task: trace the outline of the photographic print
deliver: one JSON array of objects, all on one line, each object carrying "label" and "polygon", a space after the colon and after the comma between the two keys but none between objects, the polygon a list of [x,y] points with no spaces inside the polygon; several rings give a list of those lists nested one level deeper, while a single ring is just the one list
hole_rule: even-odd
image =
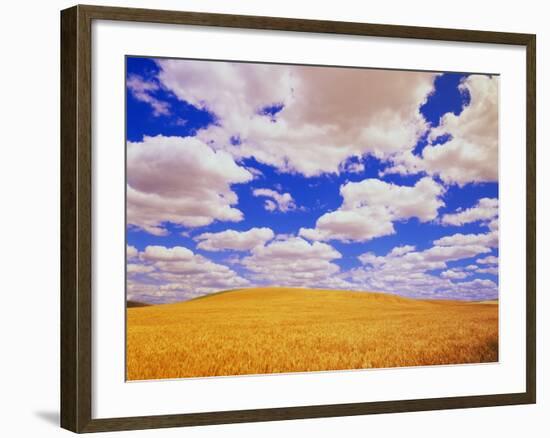
[{"label": "photographic print", "polygon": [[126,380],[144,380],[489,363],[498,361],[499,327],[498,75],[462,72],[440,72],[127,56],[126,61]]}]

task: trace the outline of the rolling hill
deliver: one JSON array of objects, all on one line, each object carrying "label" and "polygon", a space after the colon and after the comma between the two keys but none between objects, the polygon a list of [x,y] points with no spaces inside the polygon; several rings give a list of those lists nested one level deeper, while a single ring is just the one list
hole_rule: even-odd
[{"label": "rolling hill", "polygon": [[132,380],[276,373],[490,362],[498,361],[498,302],[474,303],[459,301],[416,300],[383,293],[269,287],[227,291],[184,302],[127,308],[127,379]]}]

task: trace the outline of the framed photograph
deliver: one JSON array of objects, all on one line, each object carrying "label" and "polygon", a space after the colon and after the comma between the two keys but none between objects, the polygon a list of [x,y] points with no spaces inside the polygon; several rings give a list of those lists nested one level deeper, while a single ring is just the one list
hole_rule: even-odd
[{"label": "framed photograph", "polygon": [[61,12],[61,424],[76,433],[536,403],[535,337],[535,35],[404,26],[86,6],[76,6]]}]

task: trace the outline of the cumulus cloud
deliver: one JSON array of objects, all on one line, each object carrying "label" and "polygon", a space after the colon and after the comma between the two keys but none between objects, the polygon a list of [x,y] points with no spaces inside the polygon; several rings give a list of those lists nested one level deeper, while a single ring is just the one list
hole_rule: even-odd
[{"label": "cumulus cloud", "polygon": [[433,242],[437,245],[444,246],[456,246],[479,245],[483,245],[494,248],[498,247],[498,232],[492,231],[486,233],[472,234],[467,234],[457,233],[449,236],[445,236]]},{"label": "cumulus cloud", "polygon": [[346,161],[345,163],[341,164],[340,168],[342,172],[353,173],[360,173],[364,172],[365,168],[364,164],[362,162],[352,161]]},{"label": "cumulus cloud", "polygon": [[498,299],[498,285],[492,280],[477,278],[469,281],[454,283],[454,292],[459,295],[456,297],[464,297],[475,300],[483,300]]},{"label": "cumulus cloud", "polygon": [[[468,183],[477,182],[498,182],[498,94],[499,78],[495,76],[490,77],[485,75],[470,75],[460,84],[459,88],[470,96],[470,103],[464,107],[460,114],[448,113],[442,117],[438,126],[430,130],[428,137],[429,144],[424,148],[420,157],[412,154],[410,150],[391,158],[394,164],[391,168],[386,169],[384,173],[411,173],[426,172],[431,175],[437,175],[446,183],[462,186]],[[449,140],[439,145],[437,140],[443,136],[448,136]]]},{"label": "cumulus cloud", "polygon": [[296,209],[296,204],[291,194],[289,193],[280,193],[271,189],[263,188],[253,189],[253,195],[257,197],[264,197],[269,198],[265,201],[264,208],[269,211],[273,211],[278,210],[282,212],[285,212]]},{"label": "cumulus cloud", "polygon": [[138,75],[130,74],[127,80],[126,84],[133,97],[142,102],[148,103],[152,107],[154,116],[166,115],[170,115],[170,105],[166,102],[164,102],[154,97],[154,92],[158,91],[161,87],[155,82],[151,81],[147,81]]},{"label": "cumulus cloud", "polygon": [[222,232],[214,233],[204,233],[197,236],[194,240],[198,241],[197,248],[203,249],[209,251],[219,251],[226,250],[247,251],[264,244],[275,237],[274,232],[269,228],[262,228],[252,228],[247,231],[226,230]]},{"label": "cumulus cloud", "polygon": [[498,248],[499,242],[498,219],[498,200],[491,198],[483,198],[478,201],[474,207],[452,214],[447,214],[443,216],[441,222],[446,225],[460,226],[471,223],[479,222],[490,230],[484,233],[470,234],[466,234],[458,233],[443,237],[435,241],[436,245],[446,246],[469,245],[484,245],[493,248]]},{"label": "cumulus cloud", "polygon": [[[490,252],[490,248],[482,245],[477,244],[475,245],[449,246],[434,246],[429,249],[419,253],[421,255],[420,260],[427,261],[441,261],[445,262],[463,259],[472,257],[478,254]],[[407,254],[411,256],[411,253]]]},{"label": "cumulus cloud", "polygon": [[271,199],[267,199],[266,201],[265,199],[264,206],[265,210],[272,212],[276,210],[278,208],[276,203],[272,200]]},{"label": "cumulus cloud", "polygon": [[[434,88],[435,73],[177,60],[158,60],[159,74],[151,80],[130,74],[126,86],[135,98],[150,105],[155,116],[170,115],[170,105],[157,99],[161,89],[192,105],[211,113],[215,122],[197,132],[195,137],[144,137],[142,141],[127,143],[127,225],[160,237],[173,227],[190,238],[190,229],[207,226],[216,221],[234,223],[244,220],[235,186],[266,177],[242,159],[252,157],[260,164],[274,166],[277,171],[311,177],[329,173],[361,174],[370,155],[392,166],[379,173],[422,174],[414,185],[399,185],[372,178],[340,186],[341,204],[335,211],[326,211],[295,235],[276,235],[269,227],[203,233],[194,237],[198,249],[209,251],[243,251],[238,257],[227,255],[223,262],[215,262],[185,247],[148,246],[141,252],[131,245],[127,247],[128,296],[153,302],[184,299],[216,291],[261,284],[385,291],[426,298],[452,297],[474,299],[494,298],[499,294],[496,282],[473,277],[478,274],[498,274],[498,259],[490,255],[498,245],[498,199],[484,198],[469,208],[438,216],[447,185],[498,181],[498,78],[472,74],[461,83],[460,90],[471,98],[458,116],[448,112],[436,127],[430,127],[418,110]],[[401,244],[382,256],[367,252],[359,256],[362,266],[343,272],[338,264],[343,255],[326,241],[362,242],[396,233],[396,223],[412,219],[457,227],[476,222],[486,228],[487,232],[441,236],[427,250]],[[292,195],[279,186],[265,184],[251,192],[257,199],[256,207],[283,212],[299,209]],[[421,137],[429,143],[418,156],[412,153]],[[460,268],[455,262],[478,258],[476,263]]]},{"label": "cumulus cloud", "polygon": [[463,279],[473,274],[470,272],[463,271],[458,269],[449,269],[451,270],[446,270],[442,272],[441,272],[440,276],[443,278],[454,279]]},{"label": "cumulus cloud", "polygon": [[476,263],[481,264],[498,264],[498,257],[492,256],[486,256],[488,257],[481,258],[476,260]]},{"label": "cumulus cloud", "polygon": [[139,253],[139,262],[127,264],[127,271],[129,276],[127,285],[128,299],[134,299],[149,302],[162,302],[183,300],[222,290],[249,286],[250,282],[225,265],[213,262],[205,257],[194,253],[190,249],[178,246],[169,248],[161,246],[147,246],[144,251]]},{"label": "cumulus cloud", "polygon": [[258,179],[264,177],[264,175],[262,171],[256,168],[249,166],[245,166],[245,169],[251,173],[254,177],[256,179]]},{"label": "cumulus cloud", "polygon": [[251,181],[254,177],[249,171],[238,165],[230,155],[223,151],[214,151],[210,147],[194,137],[158,137],[144,137],[142,142],[129,142],[127,146],[127,221],[129,225],[135,226],[155,235],[163,235],[167,232],[163,224],[167,222],[188,227],[206,226],[216,220],[220,221],[237,222],[243,219],[243,213],[233,206],[238,203],[238,196],[231,190],[232,185]]},{"label": "cumulus cloud", "polygon": [[127,259],[131,259],[137,257],[138,255],[138,251],[135,247],[131,245],[127,245],[126,248],[126,255]]},{"label": "cumulus cloud", "polygon": [[339,278],[340,267],[332,261],[341,258],[341,254],[328,244],[317,242],[310,243],[299,237],[291,237],[281,240],[276,240],[264,246],[255,247],[252,251],[250,256],[243,258],[241,262],[252,274],[254,279],[260,282],[271,285],[305,287],[347,288],[350,284]]},{"label": "cumulus cloud", "polygon": [[416,247],[412,245],[404,245],[402,246],[394,247],[387,256],[393,257],[394,256],[398,257],[404,255],[413,251],[415,251]]},{"label": "cumulus cloud", "polygon": [[142,264],[136,263],[128,263],[127,266],[127,273],[129,276],[135,274],[139,274],[152,272],[154,271],[154,267]]},{"label": "cumulus cloud", "polygon": [[192,259],[194,256],[192,251],[187,248],[178,246],[170,248],[162,246],[155,245],[151,245],[146,247],[144,251],[140,253],[140,258],[144,260],[151,261],[183,261]]},{"label": "cumulus cloud", "polygon": [[353,210],[343,210],[339,209],[334,212],[324,214],[317,220],[315,228],[300,228],[299,235],[310,240],[331,240],[354,241],[367,241],[377,237],[393,234],[395,233],[392,221],[392,217],[387,210],[380,206],[366,207]]},{"label": "cumulus cloud", "polygon": [[497,267],[488,267],[486,268],[480,268],[475,272],[488,274],[494,275],[498,275],[499,271],[499,268]]},{"label": "cumulus cloud", "polygon": [[416,217],[423,222],[435,219],[437,215],[437,210],[445,204],[439,198],[445,189],[430,178],[425,177],[420,180],[413,186],[401,186],[376,179],[367,179],[357,183],[348,183],[343,186],[340,191],[344,201],[342,207],[346,209],[354,209],[366,206],[383,206],[396,218],[403,218]]},{"label": "cumulus cloud", "polygon": [[451,136],[451,140],[441,145],[430,145],[423,150],[423,159],[427,170],[432,173],[437,173],[446,182],[462,185],[468,182],[498,181],[498,78],[481,75],[470,75],[460,86],[463,90],[467,90],[470,96],[470,103],[458,116],[452,113],[448,113],[443,117],[439,126],[430,132],[430,140],[434,140],[445,133]]},{"label": "cumulus cloud", "polygon": [[440,196],[444,193],[444,188],[429,177],[424,177],[413,186],[401,186],[375,179],[367,179],[360,182],[350,182],[340,187],[340,193],[344,201],[338,210],[322,215],[317,221],[314,229],[301,228],[299,232],[301,236],[311,240],[367,241],[374,238],[395,233],[393,222],[416,217],[419,221],[424,222],[435,219],[439,208],[445,205]]},{"label": "cumulus cloud", "polygon": [[[471,258],[492,251],[489,247],[481,245],[441,246],[437,244],[423,251],[409,250],[403,251],[402,247],[393,248],[386,256],[379,256],[372,253],[364,253],[358,258],[364,266],[350,270],[344,278],[363,290],[369,290],[394,293],[419,298],[492,299],[498,297],[498,286],[493,281],[476,279],[460,282],[456,280],[462,280],[473,275],[473,267],[477,270],[477,266],[470,265],[465,268],[449,268],[448,263]],[[438,275],[433,271],[442,271]]]},{"label": "cumulus cloud", "polygon": [[[180,99],[214,114],[223,123],[213,124],[198,133],[201,138],[218,149],[229,150],[236,158],[253,156],[260,162],[274,166],[284,172],[297,172],[307,176],[340,172],[342,164],[352,157],[359,158],[369,154],[382,159],[412,148],[427,129],[427,124],[418,109],[432,90],[435,74],[423,72],[279,65],[199,61],[157,60],[160,71],[157,78],[162,85]],[[282,109],[275,114],[267,114],[262,109],[275,105]],[[231,138],[240,138],[239,144],[235,145]]]},{"label": "cumulus cloud", "polygon": [[498,231],[499,229],[499,222],[498,218],[491,220],[487,225],[490,230],[494,231]]},{"label": "cumulus cloud", "polygon": [[441,220],[442,224],[447,225],[461,226],[465,224],[481,221],[486,221],[491,223],[494,228],[495,223],[491,222],[498,216],[498,199],[492,198],[481,198],[474,207],[451,214],[444,214]]}]

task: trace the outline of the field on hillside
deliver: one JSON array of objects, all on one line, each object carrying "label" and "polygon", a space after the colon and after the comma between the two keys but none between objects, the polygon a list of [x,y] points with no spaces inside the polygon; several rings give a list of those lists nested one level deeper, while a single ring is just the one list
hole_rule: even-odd
[{"label": "field on hillside", "polygon": [[407,299],[392,295],[374,293],[283,288],[256,288],[220,293],[181,303],[127,308],[127,380],[133,380],[276,373],[450,364],[494,362],[498,360],[498,303],[472,303],[456,301],[428,301]]}]

